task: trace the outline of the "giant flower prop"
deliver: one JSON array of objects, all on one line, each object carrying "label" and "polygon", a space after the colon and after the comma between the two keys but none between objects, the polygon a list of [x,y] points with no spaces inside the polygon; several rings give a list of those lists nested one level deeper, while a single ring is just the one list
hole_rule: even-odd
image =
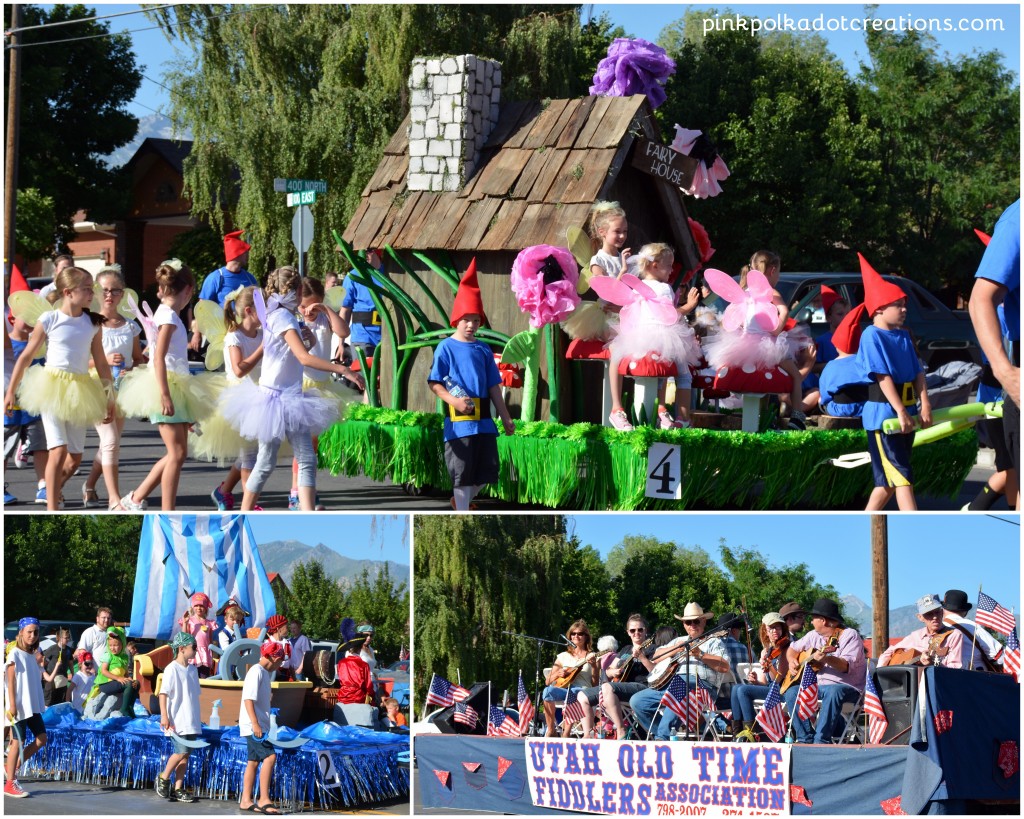
[{"label": "giant flower prop", "polygon": [[608,56],[599,63],[590,91],[591,96],[629,96],[637,94],[646,94],[652,108],[657,108],[665,101],[666,95],[663,85],[675,71],[675,63],[662,48],[643,39],[616,38],[608,49]]},{"label": "giant flower prop", "polygon": [[521,311],[530,313],[530,325],[535,328],[540,328],[547,324],[560,322],[572,312],[580,302],[576,287],[579,276],[579,268],[569,249],[545,245],[529,247],[520,252],[513,264],[511,274],[511,285]]}]

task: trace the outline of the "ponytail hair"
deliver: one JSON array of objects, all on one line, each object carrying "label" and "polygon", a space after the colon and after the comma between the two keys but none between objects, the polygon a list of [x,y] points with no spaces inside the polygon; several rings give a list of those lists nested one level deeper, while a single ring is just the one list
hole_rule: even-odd
[{"label": "ponytail hair", "polygon": [[177,259],[170,259],[161,263],[156,270],[155,279],[159,292],[176,295],[187,287],[194,287],[195,279],[189,267]]},{"label": "ponytail hair", "polygon": [[272,271],[268,276],[266,285],[264,291],[268,299],[272,296],[277,295],[283,295],[298,290],[300,285],[301,279],[298,272],[294,267],[288,266],[283,266]]},{"label": "ponytail hair", "polygon": [[254,306],[254,296],[255,286],[247,286],[236,290],[226,296],[223,310],[226,327],[229,332],[237,331],[241,325],[245,309]]},{"label": "ponytail hair", "polygon": [[[63,268],[54,279],[55,289],[46,297],[50,304],[54,304],[63,297],[64,290],[80,287],[91,286],[93,281],[91,273],[83,269],[71,266]],[[101,325],[107,321],[104,316],[89,309],[84,309],[83,313],[87,315],[94,326]]]},{"label": "ponytail hair", "polygon": [[617,201],[597,201],[591,208],[586,230],[594,242],[600,241],[599,231],[613,219],[626,217],[625,211]]}]

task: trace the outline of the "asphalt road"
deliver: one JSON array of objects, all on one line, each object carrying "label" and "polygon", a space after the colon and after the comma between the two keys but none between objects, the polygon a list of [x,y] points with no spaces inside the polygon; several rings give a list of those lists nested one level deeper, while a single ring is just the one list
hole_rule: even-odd
[{"label": "asphalt road", "polygon": [[[323,469],[317,475],[318,491],[322,503],[331,511],[384,511],[399,512],[450,511],[450,495],[434,492],[413,496],[390,482],[379,483],[362,477],[333,476]],[[121,445],[120,490],[125,494],[139,484],[164,451],[157,429],[147,422],[128,420]],[[177,506],[178,511],[216,511],[209,494],[226,475],[227,470],[206,462],[189,460],[185,464],[180,481]],[[917,497],[921,510],[958,510],[975,496],[993,472],[990,450],[982,450],[977,464],[968,477],[956,499]],[[20,503],[4,507],[5,513],[31,512],[46,508],[34,503],[36,488],[35,472],[31,464],[18,470],[12,457],[4,473],[4,481]],[[288,493],[291,487],[291,458],[281,457],[259,504],[267,511],[283,511],[287,509]],[[66,512],[84,511],[81,493],[84,477],[91,465],[98,439],[91,428],[87,435],[82,471],[65,488]],[[552,511],[538,506],[530,506],[486,498],[475,501],[482,513],[513,510]],[[158,488],[149,498],[150,510],[160,510],[160,493]],[[97,486],[102,500],[107,500],[102,478]],[[1001,501],[993,511],[1005,511],[1005,504]],[[241,495],[239,486],[235,499],[240,503]],[[896,509],[895,500],[888,508]]]},{"label": "asphalt road", "polygon": [[[137,816],[156,815],[216,815],[253,816],[239,813],[236,802],[201,798],[188,805],[159,798],[152,789],[128,789],[71,782],[35,781],[23,780],[22,785],[31,796],[21,799],[3,798],[3,812],[8,815],[133,815]],[[331,814],[398,816],[409,816],[411,803],[406,799],[361,808],[315,811]]]}]

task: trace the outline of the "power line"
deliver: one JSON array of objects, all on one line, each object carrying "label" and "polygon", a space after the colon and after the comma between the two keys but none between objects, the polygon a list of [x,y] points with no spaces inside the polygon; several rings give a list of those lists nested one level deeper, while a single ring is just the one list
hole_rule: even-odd
[{"label": "power line", "polygon": [[996,515],[989,514],[985,517],[1019,527],[1021,521],[1017,520],[1006,519]]},{"label": "power line", "polygon": [[174,4],[161,5],[150,9],[138,9],[131,11],[122,12],[106,15],[52,22],[11,29],[5,31],[5,36],[10,36],[11,34],[34,30],[101,20],[128,15],[138,14],[170,7]]}]

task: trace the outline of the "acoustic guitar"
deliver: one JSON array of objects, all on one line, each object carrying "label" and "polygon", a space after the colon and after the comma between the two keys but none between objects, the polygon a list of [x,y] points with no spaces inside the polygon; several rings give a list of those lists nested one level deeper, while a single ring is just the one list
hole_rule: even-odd
[{"label": "acoustic guitar", "polygon": [[680,650],[662,659],[653,667],[648,676],[648,686],[660,690],[666,688],[689,652],[691,654],[698,649],[689,641]]},{"label": "acoustic guitar", "polygon": [[[582,670],[590,661],[585,659],[576,665],[568,667],[563,667],[562,673],[551,685],[558,688],[568,688]],[[595,656],[595,661],[611,652],[610,649],[599,652]]]},{"label": "acoustic guitar", "polygon": [[[628,681],[628,677],[631,671],[633,665],[637,659],[631,654],[623,663],[618,674],[617,681],[622,682]],[[642,650],[646,649],[653,644],[655,637],[653,636],[640,644],[639,648]]]},{"label": "acoustic guitar", "polygon": [[949,630],[933,636],[929,639],[929,646],[925,652],[912,648],[897,649],[890,657],[887,666],[904,665],[920,665],[924,656],[930,656],[932,665],[941,665],[950,649],[944,647],[945,640],[953,633],[953,629]]},{"label": "acoustic guitar", "polygon": [[791,668],[786,678],[780,686],[780,695],[793,685],[799,683],[803,675],[804,669],[808,664],[817,672],[821,670],[824,655],[834,653],[837,649],[843,628],[836,628],[833,633],[822,646],[816,649],[807,649],[800,652],[798,656],[798,661],[795,668]]}]

